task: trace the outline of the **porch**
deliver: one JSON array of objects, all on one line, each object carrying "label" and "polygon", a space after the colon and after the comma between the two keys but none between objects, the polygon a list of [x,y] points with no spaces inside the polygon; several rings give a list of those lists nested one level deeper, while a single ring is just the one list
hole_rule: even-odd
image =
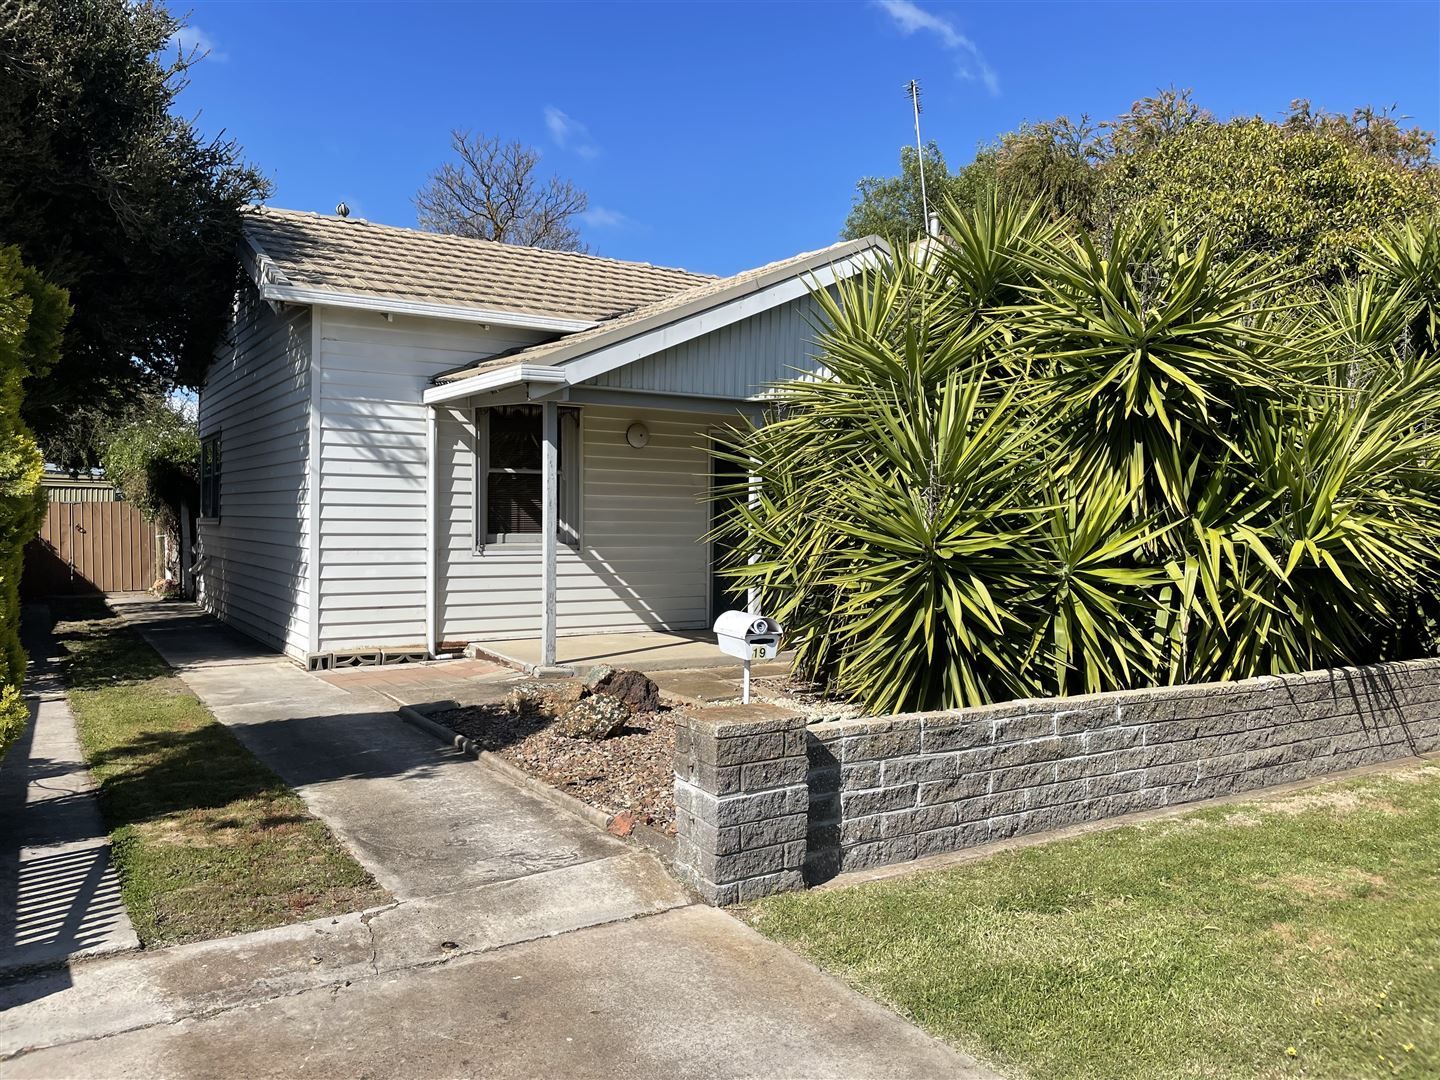
[{"label": "porch", "polygon": [[[686,669],[727,668],[739,672],[740,662],[719,652],[713,632],[627,632],[556,636],[553,669],[563,668],[574,674],[581,674],[588,668],[601,664],[638,670],[647,673]],[[532,673],[546,669],[543,640],[537,637],[475,642],[470,648],[475,654]]]},{"label": "porch", "polygon": [[640,395],[568,394],[560,401],[513,389],[510,393],[472,394],[429,407],[429,566],[427,570],[427,650],[432,654],[465,642],[471,652],[525,671],[578,671],[602,662],[651,671],[710,667],[724,662],[709,629],[718,611],[743,604],[715,571],[721,553],[707,535],[716,523],[713,488],[733,475],[720,476],[709,449],[715,430],[755,411],[753,403]]}]

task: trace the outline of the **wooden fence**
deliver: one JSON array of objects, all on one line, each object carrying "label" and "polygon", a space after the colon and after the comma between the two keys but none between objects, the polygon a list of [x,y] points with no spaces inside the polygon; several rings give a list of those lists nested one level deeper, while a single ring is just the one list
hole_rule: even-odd
[{"label": "wooden fence", "polygon": [[155,525],[129,502],[50,502],[39,536],[27,545],[21,591],[28,600],[49,596],[138,591],[150,588],[162,573]]}]

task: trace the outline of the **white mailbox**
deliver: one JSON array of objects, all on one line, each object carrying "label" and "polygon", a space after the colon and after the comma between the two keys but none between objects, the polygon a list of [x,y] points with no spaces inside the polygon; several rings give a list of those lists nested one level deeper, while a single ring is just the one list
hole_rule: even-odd
[{"label": "white mailbox", "polygon": [[743,701],[748,703],[750,696],[750,665],[752,660],[768,660],[778,657],[783,631],[782,626],[774,619],[734,610],[720,614],[714,625],[718,645],[721,651],[744,661]]},{"label": "white mailbox", "polygon": [[772,619],[739,611],[727,611],[720,615],[714,625],[720,649],[727,654],[744,660],[761,659],[774,659],[778,654],[780,641],[783,631],[779,623]]}]

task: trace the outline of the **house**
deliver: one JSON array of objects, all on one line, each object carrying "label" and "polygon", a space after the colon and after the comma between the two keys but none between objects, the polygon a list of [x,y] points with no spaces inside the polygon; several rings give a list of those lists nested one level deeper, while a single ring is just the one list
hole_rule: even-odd
[{"label": "house", "polygon": [[726,278],[588,255],[526,248],[289,210],[257,208],[247,216],[243,259],[248,279],[238,298],[232,326],[201,391],[202,503],[196,541],[197,596],[216,616],[310,667],[436,655],[468,644],[519,639],[538,641],[541,664],[554,664],[557,635],[706,629],[725,597],[714,577],[707,492],[716,479],[708,444],[714,429],[759,411],[766,385],[815,367],[813,292],[861,269],[882,246],[878,240],[849,241]]}]

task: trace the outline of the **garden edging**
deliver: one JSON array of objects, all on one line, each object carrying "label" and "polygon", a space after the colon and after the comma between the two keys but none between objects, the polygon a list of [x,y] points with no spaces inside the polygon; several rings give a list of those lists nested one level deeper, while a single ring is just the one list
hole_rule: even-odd
[{"label": "garden edging", "polygon": [[962,710],[808,724],[803,716],[738,717],[729,721],[723,709],[680,719],[676,744],[677,872],[710,903],[728,904],[827,880],[837,874],[990,844],[1007,838],[1293,782],[1440,750],[1440,660],[1430,659],[1221,683],[1018,701]]},{"label": "garden edging", "polygon": [[673,843],[670,837],[640,822],[629,821],[624,813],[608,814],[532,776],[494,752],[482,748],[473,740],[446,727],[411,706],[401,705],[396,710],[400,718],[463,753],[475,763],[570,814],[603,831],[623,839],[632,839],[666,859],[673,857]]}]

